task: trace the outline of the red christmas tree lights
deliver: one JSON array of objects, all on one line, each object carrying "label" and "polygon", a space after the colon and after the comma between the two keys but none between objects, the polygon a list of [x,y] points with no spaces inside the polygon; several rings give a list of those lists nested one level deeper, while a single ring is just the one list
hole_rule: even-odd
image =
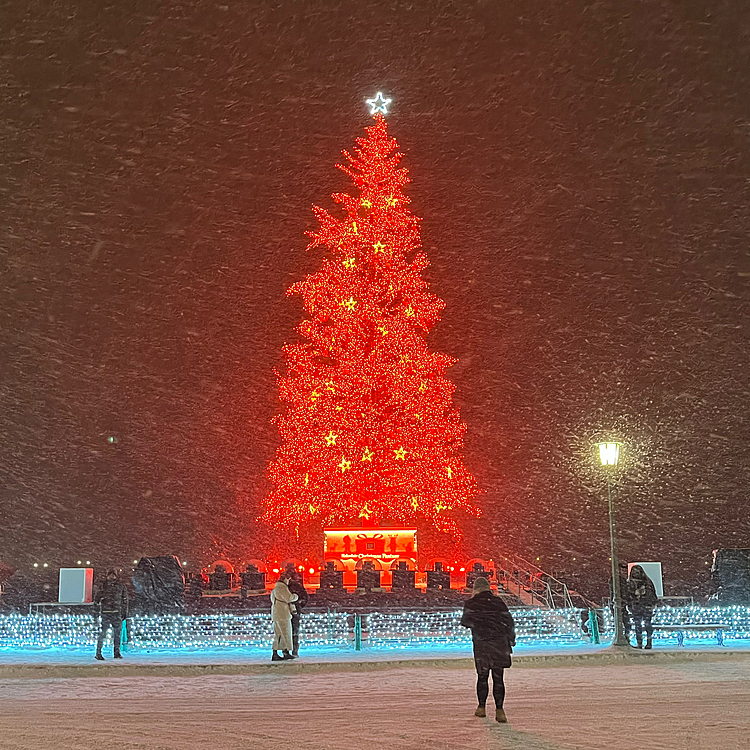
[{"label": "red christmas tree lights", "polygon": [[388,136],[385,118],[378,113],[365,138],[359,138],[353,155],[343,152],[349,165],[336,165],[352,178],[360,196],[339,193],[331,196],[346,212],[340,220],[318,206],[313,209],[320,225],[307,249],[323,246],[329,250],[320,270],[292,286],[286,293],[300,295],[308,317],[296,328],[303,341],[283,347],[288,371],[278,379],[283,412],[274,419],[283,440],[267,474],[274,488],[266,500],[262,519],[278,528],[291,528],[352,525],[362,521],[407,524],[429,523],[433,528],[461,537],[454,515],[460,511],[480,515],[470,501],[477,491],[476,482],[460,460],[465,425],[451,406],[454,385],[443,376],[455,359],[428,350],[424,337],[438,320],[444,303],[430,292],[421,275],[429,262],[420,249],[419,219],[408,211],[409,200],[401,191],[409,181],[406,169],[397,167],[401,158],[395,139]]}]

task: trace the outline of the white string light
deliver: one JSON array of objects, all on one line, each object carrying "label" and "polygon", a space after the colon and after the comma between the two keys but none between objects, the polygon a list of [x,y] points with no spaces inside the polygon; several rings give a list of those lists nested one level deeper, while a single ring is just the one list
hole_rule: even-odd
[{"label": "white string light", "polygon": [[[270,615],[264,613],[240,614],[135,616],[130,620],[133,645],[157,649],[205,648],[235,646],[269,648],[274,634]],[[363,616],[363,637],[368,645],[381,649],[400,649],[412,646],[470,645],[471,632],[460,626],[461,609],[440,612],[409,611],[393,612],[374,611]],[[0,648],[50,647],[57,648],[94,646],[99,632],[91,615],[57,614],[33,616],[12,615],[0,616]],[[706,641],[717,639],[719,630],[724,640],[750,639],[750,607],[736,605],[721,607],[659,607],[654,613],[655,639],[674,643],[678,629],[682,638]],[[513,609],[518,644],[524,645],[560,645],[581,640],[581,610]],[[348,647],[352,643],[354,612],[331,610],[327,612],[306,612],[302,619],[301,637],[308,645]],[[604,609],[604,634],[613,630],[611,613]],[[659,625],[672,629],[659,631]]]}]

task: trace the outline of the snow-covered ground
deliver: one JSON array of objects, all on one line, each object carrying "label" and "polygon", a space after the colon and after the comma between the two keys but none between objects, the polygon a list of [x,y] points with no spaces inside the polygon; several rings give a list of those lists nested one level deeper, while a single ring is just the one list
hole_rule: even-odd
[{"label": "snow-covered ground", "polygon": [[[247,646],[162,648],[140,645],[126,647],[124,661],[118,663],[111,660],[112,646],[105,646],[106,664],[108,668],[137,666],[143,669],[150,667],[223,665],[241,667],[270,663],[270,643],[268,648]],[[330,645],[303,645],[304,664],[341,664],[353,662],[367,662],[417,660],[439,660],[472,659],[471,643],[428,643],[419,645],[395,641],[389,645],[365,645],[361,651],[354,650],[353,646]],[[7,675],[9,667],[42,667],[48,675],[55,676],[55,667],[99,667],[106,666],[93,660],[94,647],[25,647],[0,649],[0,678]],[[521,643],[514,650],[515,658],[522,661],[528,657],[572,657],[608,653],[608,643],[596,646],[583,639],[569,639],[552,642]],[[673,640],[656,639],[652,655],[669,654],[677,656],[698,652],[705,657],[711,654],[724,655],[729,652],[742,651],[750,655],[750,641],[738,639],[727,640],[725,646],[717,646],[715,639],[686,639],[686,648],[679,648]],[[58,670],[58,674],[67,675],[64,671]]]},{"label": "snow-covered ground", "polygon": [[[241,646],[184,648],[158,648],[140,645],[127,647],[124,652],[128,663],[143,665],[152,664],[159,665],[178,664],[182,665],[203,664],[246,664],[265,663],[271,659],[270,643],[267,648]],[[359,652],[351,646],[303,646],[302,651],[306,662],[375,661],[385,659],[438,659],[471,658],[471,643],[454,643],[419,645],[394,643],[392,647],[378,647],[366,646]],[[0,675],[3,666],[11,664],[60,665],[87,665],[92,663],[95,648],[91,646],[87,648],[0,648]],[[564,643],[539,644],[534,646],[520,646],[515,649],[517,654],[565,653],[569,654],[590,653],[602,649],[582,640],[571,640]],[[104,649],[105,655],[110,656],[112,649],[110,645]]]},{"label": "snow-covered ground", "polygon": [[463,662],[438,661],[435,666],[409,666],[381,671],[286,673],[283,663],[276,672],[244,675],[191,677],[93,677],[85,679],[34,679],[0,680],[0,745],[5,750],[235,750],[290,748],[332,750],[428,748],[432,750],[464,749],[565,750],[745,750],[750,747],[750,662],[744,657],[719,661],[627,664],[546,668],[515,668],[507,672],[509,726],[474,717],[474,670]]},{"label": "snow-covered ground", "polygon": [[[270,663],[270,648],[233,646],[206,648],[157,648],[146,646],[128,646],[125,650],[125,659],[121,662],[111,661],[112,647],[108,645],[105,649],[107,669],[136,666],[140,668],[179,666],[222,666],[239,668]],[[360,652],[349,646],[303,646],[304,664],[341,664],[356,662],[471,659],[471,643],[422,644],[394,643],[389,646],[365,646]],[[0,678],[9,675],[10,668],[35,667],[43,669],[48,676],[68,676],[67,668],[91,667],[96,669],[106,666],[93,660],[94,647],[69,648],[27,648],[0,648]],[[572,640],[547,643],[519,644],[514,650],[516,659],[523,660],[527,657],[571,657],[607,653],[608,643],[596,647],[586,640]],[[724,655],[729,652],[742,651],[750,654],[750,640],[738,640],[726,641],[726,646],[717,646],[714,639],[686,641],[687,648],[680,648],[672,641],[656,640],[653,654],[671,654],[676,655],[700,652],[704,657],[710,654]]]}]

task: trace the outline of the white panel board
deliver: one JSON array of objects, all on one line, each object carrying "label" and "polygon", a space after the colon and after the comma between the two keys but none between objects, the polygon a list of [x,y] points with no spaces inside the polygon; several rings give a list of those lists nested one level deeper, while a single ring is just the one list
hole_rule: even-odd
[{"label": "white panel board", "polygon": [[92,602],[93,579],[93,568],[61,568],[59,574],[59,587],[58,602],[63,603],[88,603]]}]

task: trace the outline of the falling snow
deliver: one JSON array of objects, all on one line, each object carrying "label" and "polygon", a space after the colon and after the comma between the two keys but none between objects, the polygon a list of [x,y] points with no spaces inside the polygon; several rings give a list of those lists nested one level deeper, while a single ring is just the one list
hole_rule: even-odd
[{"label": "falling snow", "polygon": [[389,127],[400,143],[414,183],[408,189],[431,264],[427,280],[448,305],[428,344],[460,360],[449,372],[466,423],[465,462],[484,492],[478,500],[485,513],[466,537],[478,553],[516,552],[553,569],[605,580],[608,549],[601,477],[594,471],[589,444],[602,434],[615,434],[628,445],[617,492],[624,559],[660,559],[674,592],[706,583],[705,561],[714,547],[750,547],[746,496],[750,475],[747,410],[750,193],[747,6],[723,2],[708,7],[659,1],[630,9],[602,2],[522,3],[471,2],[233,3],[139,0],[135,3],[9,3],[3,19],[0,152],[0,558],[19,567],[41,559],[60,566],[84,554],[98,565],[127,562],[143,553],[176,553],[193,563],[258,555],[265,538],[252,522],[268,489],[264,472],[276,446],[274,370],[302,312],[285,288],[320,264],[303,237],[315,224],[309,207],[345,185],[333,165],[369,121],[365,100],[380,90],[390,99]]}]

